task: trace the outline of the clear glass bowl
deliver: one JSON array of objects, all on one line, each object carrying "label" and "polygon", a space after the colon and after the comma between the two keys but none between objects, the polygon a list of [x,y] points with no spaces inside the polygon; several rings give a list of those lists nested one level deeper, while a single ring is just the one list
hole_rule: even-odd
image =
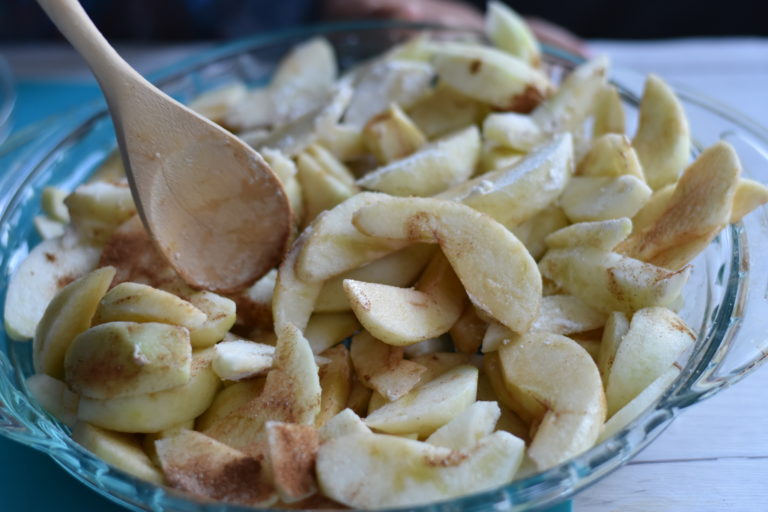
[{"label": "clear glass bowl", "polygon": [[[764,208],[749,215],[744,222],[727,227],[694,262],[694,271],[686,290],[687,302],[681,314],[700,334],[680,376],[653,406],[619,433],[585,453],[554,468],[515,481],[497,489],[410,510],[436,511],[519,510],[553,505],[573,495],[624,464],[660,434],[681,411],[741,379],[768,356],[768,317],[765,313],[768,267],[753,263],[752,255],[765,254],[768,247],[768,219]],[[86,179],[115,147],[113,127],[102,102],[95,102],[54,121],[23,140],[9,140],[10,148],[0,149],[0,222],[0,302],[5,299],[8,277],[38,240],[33,228],[32,217],[40,212],[40,195],[44,186],[53,185],[69,189]],[[23,380],[32,373],[30,342],[12,342],[3,330],[0,334],[0,434],[45,452],[80,481],[113,500],[135,510],[194,511],[245,511],[253,509],[194,501],[175,491],[145,483],[100,461],[70,439],[68,429],[43,411],[29,396]],[[377,54],[426,27],[396,24],[357,24],[296,30],[243,40],[210,51],[156,74],[155,83],[183,102],[207,90],[239,78],[251,84],[265,83],[279,59],[294,45],[318,34],[327,37],[337,50],[342,68]],[[688,90],[677,90],[691,121],[695,153],[721,138],[732,142],[741,156],[746,176],[768,183],[768,132],[726,107]],[[611,78],[620,88],[630,122],[635,119],[644,77],[628,71],[615,70]],[[546,62],[556,74],[571,70],[581,59],[553,49],[546,49]],[[457,31],[439,30],[440,35],[461,35]]]}]

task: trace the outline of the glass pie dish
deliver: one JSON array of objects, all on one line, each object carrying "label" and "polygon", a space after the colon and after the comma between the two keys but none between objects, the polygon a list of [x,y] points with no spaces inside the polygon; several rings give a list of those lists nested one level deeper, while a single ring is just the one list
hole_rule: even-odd
[{"label": "glass pie dish", "polygon": [[[768,357],[768,315],[765,315],[768,268],[754,263],[753,256],[768,250],[768,211],[761,207],[741,222],[727,227],[696,260],[684,295],[687,300],[680,314],[700,335],[686,359],[681,374],[649,409],[612,437],[579,456],[549,470],[517,479],[501,488],[408,510],[521,510],[557,504],[620,467],[656,438],[683,410],[741,379]],[[41,189],[51,184],[68,190],[87,179],[115,149],[114,130],[102,101],[86,105],[50,123],[24,140],[11,139],[6,149],[0,148],[0,302],[5,300],[8,279],[31,248],[39,242],[31,219],[40,212]],[[67,471],[94,490],[133,510],[196,511],[245,511],[254,509],[196,501],[175,491],[150,484],[110,466],[80,447],[69,436],[69,429],[43,411],[30,397],[24,381],[32,372],[31,342],[13,342],[4,331],[0,332],[0,434],[48,454]],[[295,45],[318,34],[327,38],[336,49],[342,69],[373,56],[425,29],[444,37],[470,36],[459,31],[412,25],[374,23],[309,28],[246,39],[204,53],[158,73],[153,78],[158,85],[180,101],[189,101],[199,94],[239,79],[250,85],[265,84],[280,59]],[[742,159],[745,177],[768,183],[768,131],[729,109],[692,91],[676,90],[686,110],[692,130],[694,155],[721,138],[733,144]],[[631,126],[635,120],[644,77],[630,71],[614,70],[610,79],[619,88]],[[545,64],[554,75],[563,75],[580,63],[580,58],[552,48],[545,48]]]}]

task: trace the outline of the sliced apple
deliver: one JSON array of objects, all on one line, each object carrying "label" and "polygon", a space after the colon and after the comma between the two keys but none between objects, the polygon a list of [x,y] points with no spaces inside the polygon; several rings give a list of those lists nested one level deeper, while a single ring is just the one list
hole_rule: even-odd
[{"label": "sliced apple", "polygon": [[536,426],[540,422],[547,410],[544,405],[533,397],[509,382],[504,376],[502,364],[498,352],[491,352],[483,356],[483,374],[488,380],[497,398],[501,403],[509,408],[527,424]]},{"label": "sliced apple", "polygon": [[425,136],[399,106],[393,104],[384,112],[370,119],[364,128],[363,132],[364,142],[380,163],[387,164],[408,156],[417,151],[428,142]]},{"label": "sliced apple", "polygon": [[549,93],[551,85],[544,74],[524,61],[498,49],[465,43],[442,43],[433,45],[434,66],[439,78],[455,89],[472,98],[489,104],[496,109],[523,112],[529,112],[539,104]]},{"label": "sliced apple", "polygon": [[569,225],[569,221],[561,208],[556,205],[552,205],[542,210],[534,216],[522,223],[511,228],[511,230],[526,247],[533,258],[537,260],[545,253],[547,248],[546,239],[548,235]]},{"label": "sliced apple", "polygon": [[725,142],[719,142],[704,151],[685,171],[671,195],[664,211],[653,223],[634,233],[618,247],[617,251],[649,263],[674,270],[681,268],[702,251],[730,220],[731,211],[741,172],[741,167],[738,156],[732,146]]},{"label": "sliced apple", "polygon": [[201,327],[207,318],[206,314],[188,302],[171,293],[138,283],[124,282],[112,288],[101,300],[92,323],[97,324],[116,321],[135,322],[159,322],[193,329]]},{"label": "sliced apple", "polygon": [[97,244],[105,242],[116,228],[136,214],[136,209],[128,183],[124,181],[118,182],[96,182],[88,183],[78,186],[65,200],[71,220],[72,226],[86,238]]},{"label": "sliced apple", "polygon": [[36,215],[33,219],[35,229],[40,237],[44,240],[56,238],[63,236],[66,230],[66,225],[63,223],[42,215]]},{"label": "sliced apple", "polygon": [[191,349],[188,330],[182,327],[159,323],[111,322],[89,328],[75,337],[67,350],[64,364],[66,381],[73,390],[86,397],[103,400],[119,397],[133,396],[163,391],[184,385],[190,380],[191,362]]},{"label": "sliced apple", "polygon": [[405,434],[416,433],[423,438],[430,435],[474,402],[476,398],[478,371],[474,366],[464,365],[452,369],[426,384],[419,386],[400,398],[384,405],[376,410],[365,419],[366,424],[373,429],[392,434]]},{"label": "sliced apple", "polygon": [[690,136],[688,122],[683,108],[673,90],[658,76],[650,74],[646,80],[640,107],[638,128],[632,142],[641,163],[648,185],[655,190],[677,181],[679,175],[690,158]]},{"label": "sliced apple", "polygon": [[491,141],[504,147],[523,152],[527,152],[546,140],[546,135],[530,116],[513,112],[492,114],[488,115],[483,122],[483,135],[485,139]]},{"label": "sliced apple", "polygon": [[231,329],[236,320],[236,305],[234,301],[228,298],[209,291],[204,290],[191,294],[187,299],[191,304],[206,315],[205,321],[199,326],[190,328],[190,338],[193,348],[207,348],[222,340],[227,332]]},{"label": "sliced apple", "polygon": [[430,139],[440,137],[481,121],[487,110],[487,106],[459,92],[443,82],[438,82],[437,86],[408,109],[407,112],[419,129]]},{"label": "sliced apple", "polygon": [[190,381],[185,385],[159,392],[101,400],[82,397],[79,403],[78,412],[79,419],[103,428],[130,433],[152,433],[162,431],[187,420],[195,418],[207,409],[213,401],[220,384],[220,380],[213,371],[210,365],[214,350],[208,349],[193,354]]},{"label": "sliced apple", "polygon": [[592,176],[577,176],[573,178],[565,189],[560,199],[560,204],[564,212],[572,222],[585,222],[631,217],[637,213],[652,195],[652,191],[641,179],[631,175],[622,175],[618,177]]},{"label": "sliced apple", "polygon": [[598,94],[596,101],[595,110],[593,120],[593,137],[596,138],[609,133],[623,134],[625,131],[625,114],[621,98],[615,86],[605,84]]},{"label": "sliced apple", "polygon": [[55,378],[64,376],[64,361],[66,353],[75,337],[89,327],[100,300],[106,292],[115,274],[115,268],[105,267],[94,271],[68,284],[49,302],[37,326],[33,342],[33,359],[36,372],[45,373]]},{"label": "sliced apple", "polygon": [[332,439],[354,434],[363,433],[369,433],[373,432],[367,427],[362,419],[350,408],[345,408],[326,422],[319,430],[320,442],[324,443]]},{"label": "sliced apple", "polygon": [[619,312],[614,312],[609,314],[604,328],[597,360],[598,368],[604,383],[607,384],[608,378],[615,360],[618,348],[623,338],[629,330],[629,319],[625,313]]},{"label": "sliced apple", "polygon": [[676,301],[691,272],[690,266],[676,271],[672,271],[612,252],[588,247],[577,247],[568,249],[551,249],[542,259],[539,265],[542,275],[554,281],[567,293],[578,297],[597,309],[605,312],[620,311],[629,313],[645,307],[654,306],[669,306]]},{"label": "sliced apple", "polygon": [[422,385],[431,381],[449,371],[461,365],[471,365],[478,366],[477,360],[473,359],[469,354],[465,354],[454,352],[433,352],[411,357],[411,361],[425,367],[420,384]]},{"label": "sliced apple", "polygon": [[222,341],[214,346],[215,355],[212,360],[212,367],[215,373],[223,380],[237,381],[264,374],[272,367],[275,347],[261,343],[241,339]]},{"label": "sliced apple", "polygon": [[162,474],[145,453],[138,438],[132,435],[109,431],[84,422],[78,422],[74,427],[71,434],[74,441],[109,464],[138,478],[152,483],[156,485],[163,485],[165,480]]},{"label": "sliced apple", "polygon": [[482,343],[483,337],[487,328],[487,323],[477,313],[476,309],[470,302],[466,302],[464,309],[461,315],[451,328],[449,332],[456,349],[458,352],[472,354],[477,352]]},{"label": "sliced apple", "polygon": [[573,172],[573,143],[570,133],[557,136],[550,142],[533,151],[517,163],[509,167],[487,173],[443,192],[437,197],[460,202],[490,216],[510,228],[527,220],[552,203],[564,190]]},{"label": "sliced apple", "polygon": [[322,281],[305,281],[298,276],[296,271],[297,261],[307,240],[313,234],[313,229],[309,226],[296,240],[280,266],[278,272],[272,300],[272,311],[275,332],[281,332],[289,325],[293,325],[300,330],[305,329],[312,313],[315,302],[322,287]]},{"label": "sliced apple", "polygon": [[266,448],[266,437],[265,426],[268,421],[275,421],[311,425],[315,423],[321,404],[321,391],[317,365],[308,342],[295,326],[288,325],[278,335],[273,368],[267,375],[264,389],[260,395],[245,403],[206,429],[204,433],[247,454],[256,455],[263,455]]},{"label": "sliced apple", "polygon": [[68,194],[65,190],[55,187],[49,186],[44,188],[41,194],[41,206],[45,214],[53,220],[63,223],[70,223],[70,218],[69,212],[64,202]]},{"label": "sliced apple", "polygon": [[276,149],[268,148],[261,148],[260,153],[278,178],[283,186],[292,208],[295,222],[300,224],[303,217],[303,199],[301,186],[297,177],[298,171],[294,162],[280,151]]},{"label": "sliced apple", "polygon": [[344,345],[338,345],[323,352],[322,355],[330,360],[328,364],[321,366],[319,372],[320,387],[322,388],[320,410],[316,419],[316,425],[321,426],[345,408],[350,394],[352,384],[351,375],[352,370],[349,351]]},{"label": "sliced apple", "polygon": [[77,412],[79,396],[71,391],[67,385],[62,381],[45,374],[36,374],[27,378],[25,382],[28,389],[31,395],[40,405],[43,409],[68,426],[73,427],[77,421]]},{"label": "sliced apple", "polygon": [[696,336],[680,317],[666,308],[646,308],[636,312],[633,316],[626,334],[620,339],[605,385],[609,417],[623,407],[671,366],[694,341]]},{"label": "sliced apple", "polygon": [[[297,243],[294,247],[299,249],[296,256],[295,271],[298,278],[307,283],[316,283],[356,268],[404,247],[408,245],[407,241],[382,240],[367,236],[356,229],[352,222],[352,218],[356,211],[364,206],[386,201],[389,196],[375,193],[360,193],[319,217],[311,226],[311,231],[302,234],[303,248]],[[289,262],[291,254],[284,260]]]},{"label": "sliced apple", "polygon": [[529,63],[533,66],[539,66],[541,59],[541,51],[537,40],[533,32],[523,18],[506,4],[492,0],[488,5],[485,20],[485,31],[494,46]]},{"label": "sliced apple", "polygon": [[262,377],[258,377],[232,383],[219,391],[210,405],[205,412],[196,418],[195,423],[195,429],[199,431],[204,431],[217,422],[241,406],[257,397],[263,390],[266,378]]},{"label": "sliced apple", "polygon": [[631,234],[633,223],[627,217],[600,221],[576,223],[558,230],[548,235],[545,240],[548,247],[552,249],[562,249],[584,247],[611,251]]},{"label": "sliced apple", "polygon": [[537,331],[548,332],[565,335],[584,332],[600,328],[605,324],[607,316],[604,312],[599,311],[577,297],[569,295],[551,295],[543,298],[539,315],[531,327],[531,331]]},{"label": "sliced apple", "polygon": [[768,202],[768,187],[760,183],[753,180],[742,178],[738,183],[733,202],[731,215],[728,223],[734,223],[738,222],[746,215],[757,208]]},{"label": "sliced apple", "polygon": [[595,139],[589,151],[581,158],[575,172],[576,176],[604,176],[617,177],[625,175],[633,176],[644,181],[643,171],[638,157],[627,136],[619,133],[607,133]]},{"label": "sliced apple", "polygon": [[262,461],[244,454],[199,432],[186,430],[173,437],[162,439],[156,442],[157,451],[166,479],[171,487],[184,491],[198,497],[239,505],[265,507],[272,505],[277,498],[274,488],[268,479],[266,468]]},{"label": "sliced apple", "polygon": [[473,446],[485,437],[492,433],[501,414],[500,408],[496,402],[485,402],[479,401],[473,403],[450,421],[438,429],[426,439],[427,443],[448,448],[454,450],[459,450]]},{"label": "sliced apple", "polygon": [[587,352],[574,341],[564,336],[548,333],[528,333],[515,342],[504,346],[498,351],[506,381],[543,404],[547,410],[539,425],[528,452],[539,470],[550,468],[592,447],[599,435],[606,416],[606,404],[601,379],[596,365]]},{"label": "sliced apple", "polygon": [[351,308],[343,287],[343,281],[347,279],[384,284],[392,286],[405,287],[412,285],[416,280],[436,250],[435,246],[431,244],[414,244],[382,257],[366,264],[325,281],[315,304],[315,312],[320,313],[349,311]]},{"label": "sliced apple", "polygon": [[386,344],[376,339],[366,331],[362,331],[353,337],[350,352],[352,362],[357,376],[365,386],[378,392],[385,396],[390,400],[394,400],[406,394],[420,382],[422,373],[427,369],[421,365],[403,359],[403,349]]},{"label": "sliced apple", "polygon": [[8,283],[8,288],[5,299],[4,314],[5,330],[12,339],[20,341],[32,338],[47,306],[60,290],[73,281],[94,269],[99,259],[100,249],[85,243],[73,232],[67,232],[62,237],[44,240],[31,251],[14,272]]},{"label": "sliced apple", "polygon": [[424,274],[415,288],[401,288],[378,284],[349,280],[344,280],[344,287],[353,311],[365,329],[378,339],[390,345],[401,346],[409,345],[439,336],[447,332],[460,316],[465,300],[465,294],[460,282],[450,265],[442,254],[437,254],[427,268]]},{"label": "sliced apple", "polygon": [[357,187],[353,184],[346,183],[330,172],[313,156],[305,152],[300,154],[297,161],[298,173],[298,178],[303,194],[303,221],[305,225],[313,220],[322,212],[331,209],[354,195],[357,191]]},{"label": "sliced apple", "polygon": [[382,238],[415,242],[437,242],[464,286],[470,299],[477,308],[489,314],[514,331],[525,332],[537,314],[541,296],[541,277],[533,259],[520,241],[499,223],[469,207],[455,202],[424,198],[392,198],[360,209],[353,218],[353,223],[361,232]]},{"label": "sliced apple", "polygon": [[359,329],[360,325],[355,316],[350,312],[343,312],[339,313],[314,313],[310,319],[305,330],[304,335],[308,340],[314,353],[319,354],[343,341],[351,336]]},{"label": "sliced apple", "polygon": [[303,425],[270,421],[265,425],[268,448],[268,455],[269,473],[282,501],[286,503],[293,503],[313,495],[318,491],[314,473],[316,457],[319,446],[319,437],[318,432],[312,425]]},{"label": "sliced apple", "polygon": [[524,442],[506,432],[497,432],[484,438],[473,447],[457,451],[395,436],[360,433],[333,438],[320,445],[316,467],[319,485],[325,495],[349,507],[366,509],[386,507],[400,507],[420,505],[495,488],[511,481],[520,465],[524,450]]},{"label": "sliced apple", "polygon": [[358,180],[357,184],[364,188],[398,196],[431,196],[464,181],[473,174],[480,153],[480,132],[474,125],[428,144],[409,156],[392,162],[369,173]]},{"label": "sliced apple", "polygon": [[598,97],[605,84],[609,65],[608,58],[601,56],[588,61],[578,67],[568,75],[558,88],[554,95],[541,103],[530,115],[545,133],[558,133],[566,131],[577,132],[582,123],[594,112]]}]

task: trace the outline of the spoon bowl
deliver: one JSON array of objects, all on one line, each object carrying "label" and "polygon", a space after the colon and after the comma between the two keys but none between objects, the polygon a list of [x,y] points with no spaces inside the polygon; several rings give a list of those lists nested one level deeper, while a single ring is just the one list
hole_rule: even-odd
[{"label": "spoon bowl", "polygon": [[250,285],[281,261],[289,243],[292,213],[288,199],[279,180],[257,152],[232,134],[184,106],[155,87],[129,66],[105,40],[76,0],[39,0],[40,5],[74,47],[84,58],[95,75],[106,98],[115,128],[119,147],[136,206],[146,228],[167,260],[180,276],[192,286],[220,292],[235,292]]}]

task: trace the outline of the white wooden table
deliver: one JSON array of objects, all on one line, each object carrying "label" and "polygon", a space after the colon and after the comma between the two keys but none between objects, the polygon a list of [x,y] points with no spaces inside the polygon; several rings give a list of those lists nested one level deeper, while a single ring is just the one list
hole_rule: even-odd
[{"label": "white wooden table", "polygon": [[[734,387],[688,410],[653,444],[626,466],[577,496],[574,502],[574,512],[730,511],[737,512],[768,511],[768,366],[759,370]],[[655,72],[673,83],[685,84],[735,107],[768,126],[768,39],[729,39],[628,43],[596,41],[590,45],[596,53],[607,53],[615,64],[644,72]],[[79,58],[64,46],[46,48],[0,48],[18,75],[26,79],[53,77],[77,81],[88,75]],[[151,71],[201,48],[187,46],[160,48],[126,48],[121,52],[142,72]]]}]

